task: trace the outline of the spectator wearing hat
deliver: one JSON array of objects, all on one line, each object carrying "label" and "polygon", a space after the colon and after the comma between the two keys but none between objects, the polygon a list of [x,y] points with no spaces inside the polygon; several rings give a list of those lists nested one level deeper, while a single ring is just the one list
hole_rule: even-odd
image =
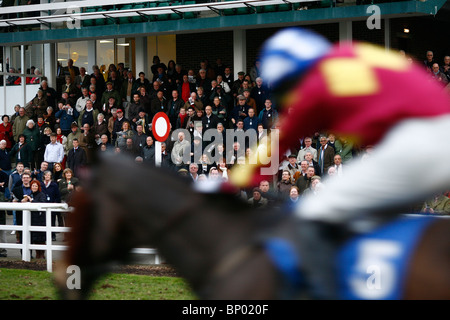
[{"label": "spectator wearing hat", "polygon": [[291,178],[292,183],[294,183],[296,182],[295,177],[299,176],[299,173],[297,172],[301,171],[301,169],[297,162],[297,158],[295,154],[290,154],[288,157],[288,164],[282,169],[289,171]]},{"label": "spectator wearing hat", "polygon": [[112,136],[112,133],[114,129],[114,125],[115,121],[117,118],[117,108],[112,108],[111,111],[111,117],[107,120],[108,126],[109,138],[113,137]]},{"label": "spectator wearing hat", "polygon": [[188,178],[189,177],[189,173],[187,169],[183,168],[182,168],[177,171],[178,175],[184,178]]},{"label": "spectator wearing hat", "polygon": [[267,206],[268,205],[268,201],[266,198],[262,197],[262,193],[260,189],[258,188],[254,188],[252,191],[252,197],[249,199],[248,200],[249,205],[254,208],[263,208]]},{"label": "spectator wearing hat", "polygon": [[113,104],[117,107],[115,108],[119,108],[121,104],[121,99],[119,91],[115,90],[113,87],[113,83],[109,81],[106,84],[106,89],[102,96],[101,101],[101,105],[108,105],[108,101],[110,97],[113,97],[115,99],[115,103]]},{"label": "spectator wearing hat", "polygon": [[242,95],[237,96],[238,102],[236,105],[233,109],[232,114],[231,121],[235,127],[236,127],[238,120],[244,120],[248,115],[248,111],[250,107],[246,102],[246,98]]},{"label": "spectator wearing hat", "polygon": [[244,80],[245,74],[245,72],[241,71],[239,72],[238,73],[238,77],[233,83],[231,89],[232,94],[235,98],[239,95],[238,91],[242,88],[242,84]]},{"label": "spectator wearing hat", "polygon": [[111,111],[114,107],[115,108],[117,109],[116,105],[117,106],[115,98],[116,97],[110,96],[106,104],[101,105],[100,112],[104,114],[106,119],[108,119],[112,116]]},{"label": "spectator wearing hat", "polygon": [[249,76],[245,76],[241,86],[239,90],[238,91],[238,95],[244,95],[244,91],[249,90],[247,91],[251,91],[252,86],[251,85],[251,81],[245,78]]},{"label": "spectator wearing hat", "polygon": [[82,133],[78,126],[77,122],[74,121],[71,125],[71,131],[69,135],[67,137],[67,150],[69,150],[73,148],[73,141],[74,139],[81,140],[82,136]]}]

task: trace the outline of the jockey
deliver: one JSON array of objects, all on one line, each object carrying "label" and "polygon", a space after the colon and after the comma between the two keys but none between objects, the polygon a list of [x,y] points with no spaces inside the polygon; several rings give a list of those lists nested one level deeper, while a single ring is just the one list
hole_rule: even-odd
[{"label": "jockey", "polygon": [[[418,66],[410,64],[403,56],[372,45],[364,43],[331,44],[319,35],[303,29],[289,28],[276,34],[265,43],[261,56],[261,76],[274,90],[280,118],[278,127],[280,128],[279,145],[281,155],[300,138],[315,132],[332,132],[362,146],[374,145],[374,150],[366,161],[355,160],[348,164],[344,176],[326,181],[326,187],[317,194],[303,197],[294,210],[299,220],[299,229],[301,260],[312,281],[311,286],[320,291],[317,295],[326,298],[336,298],[336,287],[331,260],[334,256],[336,243],[331,238],[336,230],[341,230],[359,233],[369,231],[401,213],[402,209],[450,186],[450,147],[447,142],[450,138],[450,96]],[[258,175],[257,166],[249,167],[251,178],[247,180],[230,176],[230,180],[241,186]]]}]

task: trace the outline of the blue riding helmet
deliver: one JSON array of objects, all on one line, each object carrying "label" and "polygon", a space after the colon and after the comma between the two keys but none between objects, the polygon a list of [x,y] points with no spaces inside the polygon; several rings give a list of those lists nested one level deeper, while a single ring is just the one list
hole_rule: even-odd
[{"label": "blue riding helmet", "polygon": [[321,58],[327,54],[331,47],[331,43],[326,39],[320,35],[308,30],[300,28],[287,28],[277,33],[267,40],[263,46],[261,53],[261,78],[275,90],[286,80],[299,79],[312,66]]}]

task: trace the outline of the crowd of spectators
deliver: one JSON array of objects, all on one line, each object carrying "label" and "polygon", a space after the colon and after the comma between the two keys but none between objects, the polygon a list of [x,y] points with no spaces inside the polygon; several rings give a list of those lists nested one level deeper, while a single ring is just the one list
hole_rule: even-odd
[{"label": "crowd of spectators", "polygon": [[[255,62],[249,73],[238,71],[236,80],[231,68],[217,59],[213,66],[206,60],[200,62],[197,69],[186,69],[172,60],[165,64],[155,55],[150,74],[128,70],[122,63],[111,65],[104,71],[94,65],[90,75],[84,67],[77,68],[70,59],[66,67],[60,66],[60,76],[65,82],[58,88],[49,87],[46,78],[42,78],[36,96],[24,106],[16,105],[12,115],[3,115],[0,127],[0,201],[34,201],[69,202],[72,194],[81,187],[82,177],[81,170],[93,163],[96,153],[103,152],[129,155],[138,163],[155,166],[155,140],[151,129],[152,119],[159,112],[166,113],[170,121],[171,133],[180,128],[185,130],[161,143],[161,165],[196,183],[218,179],[227,180],[231,170],[246,163],[260,143],[267,143],[272,130],[277,128],[278,111],[272,100],[270,89],[259,75],[259,61]],[[279,171],[271,181],[265,180],[249,189],[242,189],[239,195],[253,207],[280,206],[292,206],[306,193],[316,193],[326,186],[326,180],[345,175],[346,166],[352,161],[361,161],[370,156],[371,146],[358,146],[332,133],[316,132],[307,137],[299,137],[297,144],[287,151],[279,164]],[[428,52],[424,64],[431,76],[429,81],[438,81],[447,86],[450,79],[450,57],[446,56],[442,65],[433,60],[432,52]],[[420,210],[432,213],[450,213],[450,199],[443,193],[422,204]],[[242,145],[237,141],[226,141],[226,129],[236,132],[254,130],[257,138],[256,145]],[[224,138],[220,143],[207,143],[201,139],[207,130],[214,130]],[[39,180],[39,189],[46,197],[33,198],[30,181]],[[64,225],[63,217],[55,213],[52,224]],[[21,224],[18,214],[14,223]],[[201,154],[194,153],[200,148]]]}]

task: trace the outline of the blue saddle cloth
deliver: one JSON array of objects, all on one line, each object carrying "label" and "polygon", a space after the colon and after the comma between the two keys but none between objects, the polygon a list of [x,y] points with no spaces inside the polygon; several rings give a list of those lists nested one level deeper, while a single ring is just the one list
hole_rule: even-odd
[{"label": "blue saddle cloth", "polygon": [[361,235],[351,239],[342,246],[337,255],[336,265],[338,272],[339,295],[342,299],[351,300],[397,300],[402,298],[405,281],[410,261],[419,240],[427,226],[435,219],[430,217],[405,216],[370,233]]}]

